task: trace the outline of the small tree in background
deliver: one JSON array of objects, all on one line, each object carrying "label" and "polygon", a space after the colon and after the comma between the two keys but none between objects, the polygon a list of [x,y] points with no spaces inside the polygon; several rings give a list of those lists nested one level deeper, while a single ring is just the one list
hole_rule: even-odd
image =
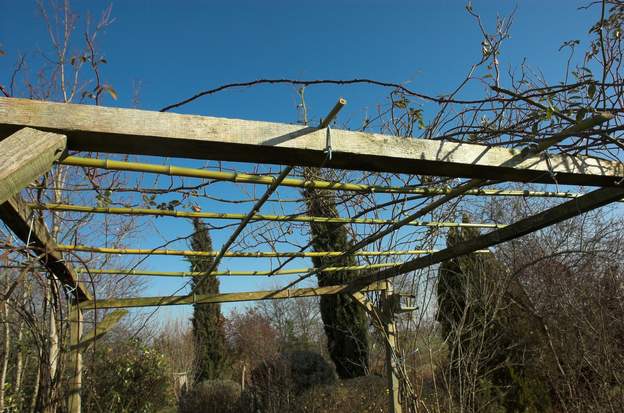
[{"label": "small tree in background", "polygon": [[[346,294],[320,296],[321,315],[323,322],[328,344],[328,353],[335,364],[338,376],[343,379],[366,375],[368,371],[368,323],[365,311],[352,297]],[[313,249],[317,252],[332,251],[346,251],[351,245],[345,226],[334,223],[324,223],[310,222]],[[321,190],[311,187],[304,190],[304,197],[306,201],[309,215],[332,218],[338,216],[334,194],[326,190]],[[357,272],[338,271],[329,273],[319,273],[318,279],[319,286],[345,284],[357,277]],[[331,261],[336,266],[351,266],[356,264],[354,256],[346,256],[334,262],[335,258],[329,257],[313,257],[314,266],[319,267]],[[314,179],[315,171],[310,168],[306,168],[304,174],[307,180]]]},{"label": "small tree in background", "polygon": [[[193,333],[195,339],[196,357],[196,369],[195,380],[199,382],[205,380],[211,380],[223,378],[227,363],[225,334],[224,329],[224,321],[220,309],[220,304],[194,304],[192,323]],[[198,219],[193,219],[194,231],[191,244],[193,251],[212,251],[212,241],[208,230],[203,222]],[[192,278],[192,290],[194,294],[214,294],[219,292],[219,279],[205,274]],[[191,271],[206,273],[210,268],[215,259],[203,257],[190,257]]]}]

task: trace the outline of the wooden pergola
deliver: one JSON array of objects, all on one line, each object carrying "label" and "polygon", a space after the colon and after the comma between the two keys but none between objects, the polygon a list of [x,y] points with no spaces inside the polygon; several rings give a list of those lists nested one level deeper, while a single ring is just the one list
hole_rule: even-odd
[{"label": "wooden pergola", "polygon": [[[365,307],[386,335],[391,412],[400,412],[399,387],[396,371],[394,314],[401,310],[400,296],[394,293],[390,281],[394,277],[466,254],[479,252],[624,198],[624,164],[594,157],[547,153],[548,149],[571,137],[599,133],[600,126],[613,117],[608,113],[596,113],[523,150],[437,140],[413,139],[327,128],[330,122],[345,102],[340,100],[319,127],[304,127],[295,125],[81,105],[53,103],[0,97],[0,218],[37,256],[42,265],[68,287],[73,297],[71,337],[74,370],[69,405],[72,412],[80,412],[81,350],[122,318],[124,311],[114,311],[92,332],[82,336],[82,312],[86,310],[276,299],[334,294],[350,294]],[[214,270],[220,258],[237,253],[228,249],[248,222],[258,220],[382,224],[382,229],[356,243],[349,250],[331,253],[336,259],[352,254],[363,254],[365,247],[406,225],[447,227],[469,225],[492,229],[485,234],[450,248],[439,250],[379,251],[386,255],[419,255],[407,261],[380,265],[367,275],[349,284],[315,288],[291,288],[299,281],[323,271],[337,271],[345,267],[299,268],[300,278],[281,290],[205,295],[96,299],[79,278],[80,273],[63,256],[62,251],[88,249],[94,247],[57,245],[43,225],[32,218],[35,209],[117,214],[239,220],[240,224],[219,251],[209,252],[215,257]],[[55,163],[129,171],[138,171],[267,185],[267,190],[247,214],[227,214],[53,204],[39,205],[25,202],[18,193],[39,176],[48,172]],[[423,207],[401,219],[383,220],[336,218],[330,221],[323,217],[262,215],[259,210],[279,185],[303,188],[313,186],[320,188],[361,192],[420,193],[436,197]],[[567,198],[563,203],[508,225],[420,221],[423,217],[449,201],[464,195],[485,196],[539,196]],[[375,187],[345,182],[309,181],[287,178],[293,166],[320,166],[328,168],[450,177],[464,179],[459,185],[444,190],[403,187]],[[76,151],[157,156],[286,165],[279,176],[228,174],[188,168],[82,158],[68,155]],[[553,184],[553,175],[557,183],[599,187],[587,193],[511,191],[483,187],[502,182]],[[199,274],[112,270],[98,270],[108,274],[192,276]],[[380,308],[375,307],[365,294],[371,291],[381,291],[384,299]],[[255,271],[238,275],[274,275],[280,271]],[[164,250],[166,255],[185,255],[192,252]],[[133,250],[98,251],[129,254]],[[209,271],[207,275],[236,275]],[[260,257],[261,252],[239,252]],[[155,249],[135,253],[159,253]]]}]

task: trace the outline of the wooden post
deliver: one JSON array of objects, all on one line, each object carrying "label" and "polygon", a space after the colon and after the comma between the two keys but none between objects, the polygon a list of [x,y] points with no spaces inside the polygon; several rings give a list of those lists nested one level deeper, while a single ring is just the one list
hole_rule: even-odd
[{"label": "wooden post", "polygon": [[384,289],[382,294],[383,300],[382,316],[386,338],[386,365],[388,384],[390,413],[402,413],[402,408],[400,402],[400,383],[398,373],[398,365],[396,356],[397,352],[397,343],[394,305],[392,300],[393,288],[392,283],[388,281],[386,289]]},{"label": "wooden post", "polygon": [[80,339],[82,331],[82,324],[83,318],[82,311],[76,303],[72,303],[70,306],[70,375],[69,387],[68,408],[69,413],[81,413],[81,396],[82,374],[82,357],[80,345]]}]

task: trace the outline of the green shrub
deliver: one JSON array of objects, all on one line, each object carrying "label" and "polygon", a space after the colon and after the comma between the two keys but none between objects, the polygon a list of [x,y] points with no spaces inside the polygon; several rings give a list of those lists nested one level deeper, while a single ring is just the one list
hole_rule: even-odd
[{"label": "green shrub", "polygon": [[84,359],[85,363],[83,391],[83,410],[90,412],[117,412],[148,413],[174,403],[171,382],[168,376],[166,363],[163,355],[137,339],[128,339],[124,341],[118,341],[108,344],[98,344],[93,354],[86,353]]},{"label": "green shrub", "polygon": [[251,372],[251,385],[249,392],[250,403],[254,411],[259,410],[263,412],[273,412],[292,411],[295,405],[295,398],[309,388],[318,385],[333,383],[335,379],[335,375],[330,365],[320,354],[309,351],[294,351],[281,354],[275,358],[264,362]]},{"label": "green shrub", "polygon": [[225,413],[237,413],[241,411],[241,390],[240,385],[230,380],[206,380],[197,384],[187,392],[181,396],[179,403],[179,413],[194,413],[201,412],[210,413],[214,412]]}]

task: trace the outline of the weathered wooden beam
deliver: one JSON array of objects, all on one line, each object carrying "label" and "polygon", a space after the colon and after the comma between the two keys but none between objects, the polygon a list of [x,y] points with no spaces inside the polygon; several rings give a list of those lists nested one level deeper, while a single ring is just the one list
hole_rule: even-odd
[{"label": "weathered wooden beam", "polygon": [[104,317],[101,321],[97,322],[92,330],[82,336],[79,342],[75,343],[75,347],[71,349],[78,349],[83,352],[87,350],[96,341],[102,337],[117,325],[121,319],[129,313],[128,310],[123,309],[119,309],[111,312]]},{"label": "weathered wooden beam", "polygon": [[[0,98],[0,133],[27,126],[66,133],[68,137],[68,147],[72,150],[135,154],[309,166],[318,166],[325,161],[326,130],[276,123],[240,120],[82,105],[63,104],[11,98]],[[505,148],[423,139],[408,139],[377,134],[333,129],[332,134],[332,159],[323,163],[326,167],[346,169],[490,179],[525,182],[553,183],[552,173],[556,173],[558,184],[616,186],[615,182],[624,177],[624,164],[591,157],[552,155],[547,159],[541,154],[530,157],[520,164],[509,167],[500,166],[519,152]]]},{"label": "weathered wooden beam", "polygon": [[365,285],[412,271],[428,267],[460,256],[491,247],[498,244],[515,239],[530,233],[558,223],[581,214],[616,201],[624,197],[624,188],[604,188],[596,190],[580,197],[566,202],[537,214],[517,221],[505,227],[477,237],[451,247],[406,262],[400,265],[383,270],[376,274],[358,279],[351,283],[352,286]]},{"label": "weathered wooden beam", "polygon": [[64,135],[27,128],[22,128],[0,142],[0,205],[12,196],[18,193],[36,178],[50,170],[54,162],[60,158],[65,151],[67,139]]},{"label": "weathered wooden beam", "polygon": [[62,255],[58,250],[56,244],[43,224],[36,219],[32,219],[33,215],[33,211],[23,202],[19,196],[15,195],[0,205],[0,217],[22,242],[27,243],[29,247],[33,249],[39,257],[41,264],[58,277],[61,282],[75,289],[75,293],[78,301],[82,301],[91,299],[91,295],[86,287],[78,281],[78,277],[70,263],[65,261]]},{"label": "weathered wooden beam", "polygon": [[373,283],[356,289],[346,285],[340,285],[324,287],[291,289],[248,292],[199,295],[165,296],[128,298],[97,300],[84,301],[80,305],[83,310],[160,306],[236,302],[280,299],[306,297],[350,293],[358,291],[377,291],[385,288],[385,283]]}]

